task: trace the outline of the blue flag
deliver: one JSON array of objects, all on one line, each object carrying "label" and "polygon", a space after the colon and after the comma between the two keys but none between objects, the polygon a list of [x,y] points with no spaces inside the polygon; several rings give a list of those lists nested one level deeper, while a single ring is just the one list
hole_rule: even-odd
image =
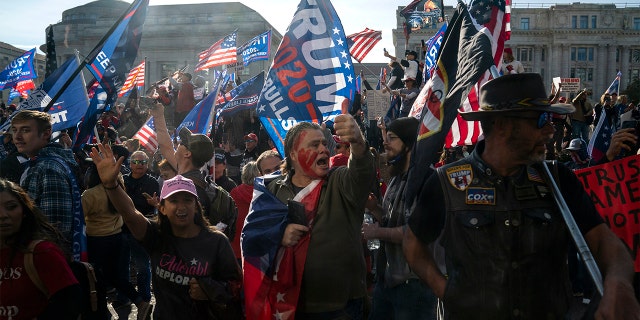
[{"label": "blue flag", "polygon": [[78,124],[78,129],[73,141],[74,150],[77,150],[87,143],[93,135],[93,131],[96,124],[101,113],[109,109],[109,94],[104,90],[100,84],[93,83],[94,90],[89,105],[82,119]]},{"label": "blue flag", "polygon": [[19,82],[22,81],[37,78],[37,74],[34,68],[35,47],[33,48],[11,62],[10,62],[0,74],[0,90],[13,87]]},{"label": "blue flag", "polygon": [[216,117],[223,116],[230,116],[240,111],[256,107],[262,89],[264,84],[264,78],[265,74],[263,70],[261,73],[246,81],[236,88],[230,91],[231,100],[225,103],[218,111]]},{"label": "blue flag", "polygon": [[129,72],[134,66],[133,64],[137,56],[139,45],[142,35],[143,26],[146,16],[149,0],[136,0],[125,14],[120,22],[112,31],[101,45],[96,46],[88,56],[87,61],[89,62],[87,66],[96,79],[97,79],[105,92],[115,100],[118,90],[124,83]]},{"label": "blue flag", "polygon": [[[84,77],[80,73],[72,80],[67,88],[56,100],[53,107],[46,111],[53,117],[52,130],[57,131],[71,127],[75,127],[84,114],[87,109],[88,103],[87,93],[85,87]],[[70,57],[70,58],[50,75],[37,89],[33,90],[25,101],[21,102],[16,111],[25,110],[34,110],[43,111],[45,106],[51,101],[52,97],[56,95],[63,85],[80,65],[77,55]],[[0,129],[5,130],[11,124],[8,120]]]},{"label": "blue flag", "polygon": [[300,3],[291,23],[287,29],[270,69],[258,103],[258,114],[263,125],[275,144],[280,153],[284,154],[283,142],[287,131],[299,121],[320,123],[324,121],[333,120],[335,116],[346,112],[355,94],[355,77],[346,37],[339,18],[329,0],[317,0],[313,5],[304,0]]},{"label": "blue flag", "polygon": [[243,62],[244,66],[248,65],[252,62],[262,60],[268,60],[270,56],[271,42],[271,30],[269,30],[253,38],[243,45],[239,47],[237,51],[242,57]]},{"label": "blue flag", "polygon": [[19,92],[13,88],[11,88],[7,102],[8,103],[10,104],[13,100],[21,96],[20,92]]},{"label": "blue flag", "polygon": [[431,77],[432,72],[436,65],[440,49],[447,27],[447,23],[445,22],[435,35],[428,40],[425,45],[426,47],[426,52],[423,73],[423,84]]}]

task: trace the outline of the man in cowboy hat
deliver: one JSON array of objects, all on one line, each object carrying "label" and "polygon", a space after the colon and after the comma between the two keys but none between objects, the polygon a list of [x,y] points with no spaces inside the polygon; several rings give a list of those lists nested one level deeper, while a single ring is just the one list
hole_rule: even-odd
[{"label": "man in cowboy hat", "polygon": [[[566,104],[549,104],[540,74],[525,74],[504,75],[486,83],[480,90],[480,110],[461,114],[465,120],[481,121],[485,137],[468,157],[437,169],[428,179],[417,197],[403,241],[403,249],[412,270],[431,287],[444,304],[447,319],[564,319],[571,301],[566,261],[570,234],[556,205],[541,162],[545,159],[545,145],[553,136],[552,113],[567,114],[573,112],[573,106]],[[604,294],[595,315],[596,319],[640,319],[640,308],[632,290],[633,263],[626,248],[604,223],[577,177],[564,166],[550,168],[571,211],[604,277]],[[437,261],[428,246],[437,241],[444,249],[444,261]],[[440,262],[444,262],[447,271],[439,269]]]},{"label": "man in cowboy hat", "polygon": [[416,82],[415,78],[409,77],[406,73],[402,80],[405,86],[404,88],[399,89],[390,91],[392,94],[401,98],[401,102],[400,117],[407,117],[412,107],[415,100],[420,92],[420,89],[416,86]]}]

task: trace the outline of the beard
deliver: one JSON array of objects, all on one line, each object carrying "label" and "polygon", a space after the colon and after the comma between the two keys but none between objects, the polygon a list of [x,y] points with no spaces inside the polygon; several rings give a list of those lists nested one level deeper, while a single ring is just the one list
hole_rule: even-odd
[{"label": "beard", "polygon": [[541,162],[546,159],[546,144],[551,140],[548,138],[541,138],[537,141],[532,141],[531,135],[523,132],[519,126],[515,126],[510,135],[507,141],[508,146],[514,155],[514,160],[520,163],[528,165]]},{"label": "beard", "polygon": [[388,164],[389,172],[390,176],[398,176],[404,173],[406,165],[409,160],[405,152],[401,156],[401,158],[391,164]]}]

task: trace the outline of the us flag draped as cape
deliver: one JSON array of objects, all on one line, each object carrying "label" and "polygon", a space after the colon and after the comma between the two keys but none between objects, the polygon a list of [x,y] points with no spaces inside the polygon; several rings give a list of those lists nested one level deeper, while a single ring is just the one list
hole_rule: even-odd
[{"label": "us flag draped as cape", "polygon": [[[310,231],[293,247],[281,247],[280,245],[288,220],[288,206],[282,202],[265,187],[265,177],[255,178],[253,198],[241,235],[241,245],[243,262],[246,314],[247,320],[293,319],[295,314],[310,236]],[[296,195],[293,200],[303,204],[309,225],[312,226],[322,186],[322,180],[315,180]],[[270,178],[275,176],[266,176]]]}]

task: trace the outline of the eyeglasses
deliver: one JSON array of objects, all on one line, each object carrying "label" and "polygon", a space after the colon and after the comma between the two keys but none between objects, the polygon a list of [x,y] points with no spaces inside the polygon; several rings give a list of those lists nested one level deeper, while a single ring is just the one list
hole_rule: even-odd
[{"label": "eyeglasses", "polygon": [[255,140],[245,140],[245,143],[255,142]]},{"label": "eyeglasses", "polygon": [[552,122],[552,113],[550,112],[542,112],[538,117],[534,117],[516,116],[510,116],[510,118],[525,119],[536,119],[537,121],[537,127],[538,129],[542,129],[544,127],[548,124]]},{"label": "eyeglasses", "polygon": [[143,165],[148,163],[148,160],[131,160],[131,163],[137,165]]}]

